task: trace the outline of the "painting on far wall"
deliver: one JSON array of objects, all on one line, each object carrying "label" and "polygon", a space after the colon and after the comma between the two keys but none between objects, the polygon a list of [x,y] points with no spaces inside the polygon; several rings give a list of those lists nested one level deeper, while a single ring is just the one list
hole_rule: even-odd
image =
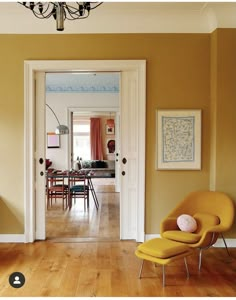
[{"label": "painting on far wall", "polygon": [[107,154],[110,154],[115,153],[115,139],[113,138],[111,139],[107,139]]},{"label": "painting on far wall", "polygon": [[115,127],[113,126],[109,126],[107,123],[106,126],[106,134],[109,135],[114,135],[115,133]]},{"label": "painting on far wall", "polygon": [[60,135],[58,135],[53,132],[48,132],[47,135],[47,148],[60,148]]}]

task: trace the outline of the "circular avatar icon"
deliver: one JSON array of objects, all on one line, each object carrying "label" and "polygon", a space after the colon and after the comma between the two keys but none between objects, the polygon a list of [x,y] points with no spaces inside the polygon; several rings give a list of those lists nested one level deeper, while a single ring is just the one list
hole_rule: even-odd
[{"label": "circular avatar icon", "polygon": [[24,285],[25,281],[25,276],[20,272],[16,272],[12,273],[9,277],[9,283],[12,287],[16,288],[20,288]]}]

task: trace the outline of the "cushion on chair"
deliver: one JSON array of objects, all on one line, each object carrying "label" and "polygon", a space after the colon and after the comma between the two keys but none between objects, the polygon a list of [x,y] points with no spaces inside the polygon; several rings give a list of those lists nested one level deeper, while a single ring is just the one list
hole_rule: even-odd
[{"label": "cushion on chair", "polygon": [[154,257],[163,258],[167,258],[172,257],[185,252],[189,250],[188,246],[185,245],[180,243],[169,240],[157,238],[156,238],[149,240],[138,246],[138,250],[146,254]]},{"label": "cushion on chair", "polygon": [[179,228],[181,231],[190,232],[195,232],[197,228],[197,223],[195,219],[191,216],[187,214],[181,214],[177,219],[177,224]]},{"label": "cushion on chair", "polygon": [[163,238],[170,239],[170,240],[184,243],[188,244],[192,244],[196,243],[201,239],[201,235],[196,233],[191,233],[178,230],[171,230],[169,231],[165,231],[162,235]]},{"label": "cushion on chair", "polygon": [[80,185],[75,185],[73,186],[69,189],[73,192],[83,192],[84,190],[84,186],[86,191],[87,190],[89,189],[88,186]]},{"label": "cushion on chair", "polygon": [[195,231],[199,234],[202,234],[204,232],[205,228],[207,228],[211,226],[218,225],[220,222],[220,220],[218,216],[206,213],[196,213],[194,216],[195,219],[197,223],[197,231]]}]

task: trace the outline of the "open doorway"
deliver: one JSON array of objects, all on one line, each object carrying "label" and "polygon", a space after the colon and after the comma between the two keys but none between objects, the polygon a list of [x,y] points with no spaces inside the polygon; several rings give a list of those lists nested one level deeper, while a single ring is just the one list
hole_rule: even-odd
[{"label": "open doorway", "polygon": [[[74,200],[70,209],[64,210],[60,201],[53,201],[46,211],[46,239],[62,240],[96,240],[115,240],[120,238],[120,211],[119,162],[118,158],[120,146],[119,137],[119,72],[99,73],[66,73],[46,73],[46,102],[54,111],[60,120],[66,121],[70,129],[69,136],[59,136],[60,142],[58,147],[52,148],[46,147],[46,157],[50,164],[49,170],[53,172],[67,170],[75,170],[81,172],[89,172],[96,195],[100,204],[98,210],[90,194],[89,210],[84,208],[83,199]],[[55,119],[50,110],[46,110],[46,131],[49,135],[55,127]],[[68,119],[62,120],[67,115]],[[88,105],[90,101],[92,105]]]},{"label": "open doorway", "polygon": [[144,241],[145,233],[144,227],[145,187],[145,151],[146,93],[146,60],[64,60],[58,61],[54,60],[38,61],[25,61],[25,82],[24,86],[25,90],[25,116],[24,145],[25,149],[24,162],[24,172],[25,226],[25,243],[32,242],[36,240],[42,240],[46,239],[45,224],[45,113],[45,73],[52,72],[92,71],[116,72],[118,69],[121,74],[120,111],[120,125],[121,139],[120,159],[122,162],[120,172],[122,174],[120,188],[120,239],[133,239],[140,242]]}]

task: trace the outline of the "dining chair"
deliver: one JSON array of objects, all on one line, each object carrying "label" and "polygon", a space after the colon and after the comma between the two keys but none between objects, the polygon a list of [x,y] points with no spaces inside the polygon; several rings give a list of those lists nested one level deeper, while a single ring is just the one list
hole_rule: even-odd
[{"label": "dining chair", "polygon": [[54,199],[56,203],[57,198],[62,200],[62,207],[64,211],[68,206],[68,184],[65,183],[65,176],[62,174],[54,174],[56,175],[52,175],[48,176],[47,183],[47,208],[48,210],[51,205],[52,207],[53,199]]},{"label": "dining chair", "polygon": [[[87,180],[85,175],[79,174],[78,172],[76,173],[70,174],[69,179],[69,193],[68,198],[69,206],[70,210],[72,206],[72,199],[74,199],[74,203],[76,203],[76,199],[79,198],[85,199],[84,200],[84,210],[86,210],[86,208],[89,208],[89,187],[87,183]],[[87,206],[86,204],[87,201]]]}]

